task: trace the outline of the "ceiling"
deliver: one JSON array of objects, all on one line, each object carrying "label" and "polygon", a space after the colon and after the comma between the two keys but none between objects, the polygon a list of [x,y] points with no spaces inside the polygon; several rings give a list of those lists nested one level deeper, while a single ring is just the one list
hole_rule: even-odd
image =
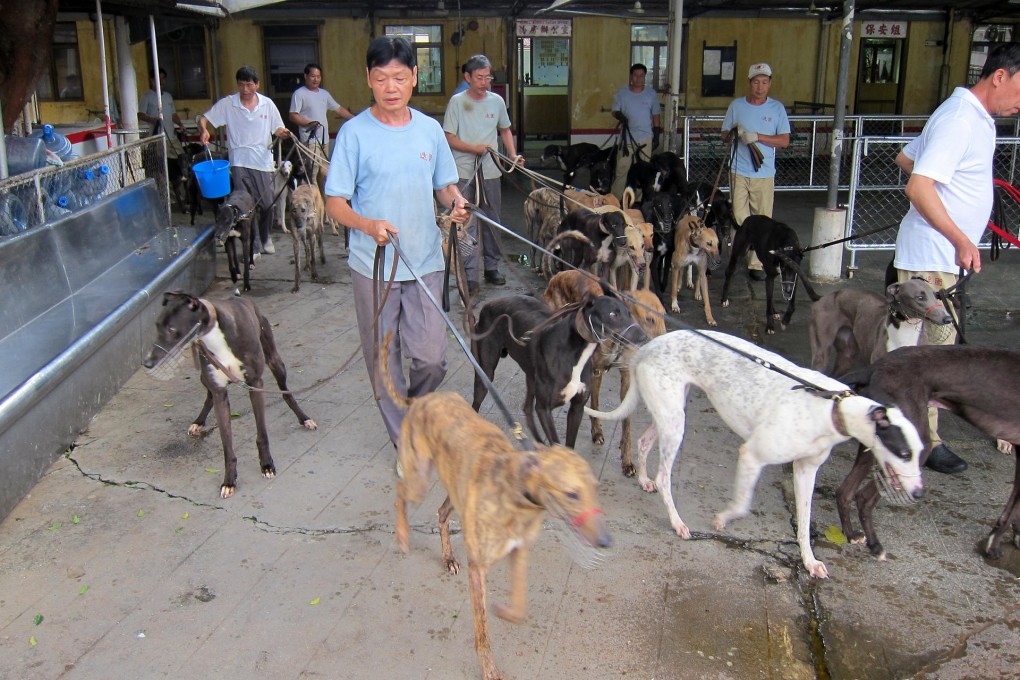
[{"label": "ceiling", "polygon": [[[411,18],[422,17],[490,16],[567,18],[584,14],[607,15],[636,20],[660,20],[668,16],[669,0],[529,0],[287,0],[283,2],[279,0],[103,0],[103,12],[113,14],[202,17],[181,6],[190,5],[192,10],[235,12],[250,6],[265,5],[247,12],[265,18],[282,18],[296,11],[308,11],[317,16],[367,16],[370,12],[379,17],[395,16]],[[995,18],[1020,19],[1020,0],[861,0],[854,3],[857,18],[882,18],[905,20],[922,17],[938,18],[949,9],[980,22]],[[838,19],[842,10],[842,3],[821,0],[683,0],[682,10],[685,17],[710,16],[818,16],[822,19]],[[61,11],[95,12],[95,0],[57,0]],[[546,12],[551,5],[558,8]]]}]

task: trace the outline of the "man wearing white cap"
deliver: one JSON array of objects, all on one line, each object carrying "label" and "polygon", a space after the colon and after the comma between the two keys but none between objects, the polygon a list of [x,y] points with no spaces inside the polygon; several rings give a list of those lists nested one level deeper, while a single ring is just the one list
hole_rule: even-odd
[{"label": "man wearing white cap", "polygon": [[[733,132],[739,139],[731,163],[731,199],[735,221],[739,226],[749,215],[761,215],[772,217],[773,209],[776,149],[789,147],[790,140],[790,124],[783,104],[767,96],[772,82],[772,69],[767,63],[755,63],[748,71],[749,95],[734,100],[728,107],[722,126],[722,139],[728,143]],[[752,250],[747,258],[751,277],[757,280],[765,280],[761,264]]]}]

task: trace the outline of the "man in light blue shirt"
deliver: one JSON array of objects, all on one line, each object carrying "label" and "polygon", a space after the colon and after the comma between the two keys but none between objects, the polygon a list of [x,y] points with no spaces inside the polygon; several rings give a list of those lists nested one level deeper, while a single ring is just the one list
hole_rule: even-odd
[{"label": "man in light blue shirt", "polygon": [[637,63],[630,67],[629,83],[618,90],[615,96],[612,108],[613,115],[621,124],[621,137],[616,155],[616,162],[612,193],[622,200],[627,175],[637,153],[643,153],[647,161],[655,151],[661,135],[661,106],[654,88],[646,88],[645,84],[647,69],[645,65]]},{"label": "man in light blue shirt", "polygon": [[[349,261],[354,301],[364,356],[385,426],[395,446],[405,414],[378,381],[377,370],[388,370],[399,394],[414,397],[434,391],[446,376],[447,329],[442,316],[410,271],[414,269],[437,300],[441,295],[444,267],[441,240],[433,205],[433,196],[443,208],[453,208],[451,219],[460,224],[468,219],[464,198],[457,189],[457,168],[442,129],[434,119],[408,106],[417,78],[416,54],[413,47],[402,37],[381,37],[371,41],[367,53],[367,79],[375,103],[341,127],[325,183],[326,212],[334,220],[351,228]],[[374,278],[373,265],[377,248],[385,247],[383,271],[388,279],[396,254],[392,247],[386,246],[396,236],[405,259],[399,259],[393,285],[380,309],[375,308],[373,288],[386,283]],[[392,330],[387,367],[376,367],[374,328],[378,327],[380,339]],[[402,355],[411,357],[409,378],[404,376]]]},{"label": "man in light blue shirt", "polygon": [[[728,108],[722,126],[722,139],[728,144],[732,133],[739,137],[730,170],[731,197],[734,219],[739,227],[749,215],[763,215],[772,218],[773,210],[776,149],[789,147],[791,129],[785,108],[780,102],[767,96],[772,83],[772,69],[767,63],[756,63],[748,69],[749,95],[733,100]],[[751,277],[757,280],[766,279],[761,264],[752,249],[747,258]],[[757,152],[752,157],[752,149]]]}]

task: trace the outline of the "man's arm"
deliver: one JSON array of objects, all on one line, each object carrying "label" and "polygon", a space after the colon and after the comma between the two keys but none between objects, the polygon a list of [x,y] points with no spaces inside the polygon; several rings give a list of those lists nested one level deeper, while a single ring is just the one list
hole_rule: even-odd
[{"label": "man's arm", "polygon": [[507,151],[509,157],[515,160],[518,164],[523,165],[525,160],[523,156],[518,156],[517,151],[516,153],[514,140],[511,128],[505,128],[499,129],[498,133]]},{"label": "man's arm", "polygon": [[338,223],[365,233],[371,237],[379,246],[388,242],[391,234],[397,234],[399,230],[386,220],[375,220],[367,218],[355,212],[347,199],[337,196],[327,196],[325,202],[326,211],[327,215]]},{"label": "man's arm", "polygon": [[336,107],[335,112],[341,119],[346,120],[350,120],[356,115],[343,105]]},{"label": "man's arm", "polygon": [[465,208],[467,201],[461,194],[455,183],[449,185],[435,192],[437,200],[442,209],[446,209],[452,205],[451,220],[456,223],[461,224],[466,223],[470,216],[469,212]]},{"label": "man's arm", "polygon": [[200,114],[197,119],[198,125],[200,129],[199,140],[203,145],[208,144],[211,136],[207,124],[207,119],[204,114]]},{"label": "man's arm", "polygon": [[914,164],[914,160],[910,158],[902,151],[900,151],[895,159],[895,163],[904,173],[910,174],[913,172]]},{"label": "man's arm", "polygon": [[905,189],[906,196],[922,217],[930,226],[950,241],[956,252],[956,263],[964,269],[981,272],[980,254],[977,248],[955,223],[946,210],[935,189],[936,181],[923,175],[911,174]]},{"label": "man's arm", "polygon": [[317,121],[313,120],[305,117],[296,111],[291,111],[289,114],[289,119],[291,122],[304,127],[308,127]]},{"label": "man's arm", "polygon": [[485,154],[489,145],[480,144],[476,145],[468,144],[451,132],[445,132],[447,140],[451,149],[480,156]]}]

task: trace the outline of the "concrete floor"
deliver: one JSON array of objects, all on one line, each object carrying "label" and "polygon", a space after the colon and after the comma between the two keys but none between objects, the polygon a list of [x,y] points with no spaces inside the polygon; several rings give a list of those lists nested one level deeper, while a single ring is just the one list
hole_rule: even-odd
[{"label": "concrete floor", "polygon": [[[450,575],[441,566],[434,514],[444,495],[436,485],[412,515],[411,553],[402,556],[393,538],[394,456],[371,396],[362,360],[347,371],[298,397],[320,429],[305,431],[279,398],[269,397],[270,436],[279,476],[270,481],[259,476],[250,404],[239,388],[231,392],[240,480],[235,498],[219,499],[223,460],[215,425],[194,440],[185,434],[205,396],[190,366],[168,383],[155,382],[139,372],[0,526],[0,678],[476,678],[481,675],[475,652],[466,574]],[[943,437],[971,466],[961,475],[926,474],[928,496],[913,508],[878,506],[875,518],[890,560],[879,563],[864,547],[839,544],[834,492],[851,465],[855,446],[839,446],[820,472],[812,508],[816,555],[828,565],[830,580],[817,582],[804,575],[795,541],[790,468],[767,468],[758,485],[752,515],[715,534],[710,520],[729,500],[738,440],[699,393],[690,399],[688,437],[673,478],[679,510],[695,536],[684,542],[669,527],[662,501],[620,473],[617,425],[607,422],[607,445],[594,446],[584,423],[576,449],[593,465],[614,544],[602,566],[589,572],[574,564],[550,523],[535,545],[529,572],[529,617],[519,626],[489,616],[495,659],[507,679],[556,678],[1006,678],[1020,675],[1020,551],[1008,546],[1001,561],[987,562],[976,551],[1009,494],[1015,460],[996,451],[990,439],[952,417],[944,417]],[[358,339],[340,238],[329,236],[323,279],[293,295],[289,240],[277,234],[277,255],[264,257],[254,272],[252,297],[271,321],[294,390],[311,386],[333,374],[356,351]],[[971,343],[1015,346],[1020,298],[1013,287],[1018,255],[1011,250],[972,281]],[[730,308],[713,305],[721,330],[758,341],[802,364],[809,363],[806,295],[789,329],[765,337],[761,283],[753,300],[738,281]],[[794,225],[807,243],[816,194],[778,194],[776,217]],[[508,263],[506,288],[482,287],[481,302],[498,295],[541,290],[542,282],[521,265]],[[835,284],[879,290],[888,253],[864,253],[855,279]],[[505,360],[494,381],[511,408],[519,412],[524,384],[517,367]],[[453,341],[447,389],[470,395],[473,372]],[[508,186],[504,196],[504,222],[520,228],[522,192]],[[505,598],[507,570],[502,563],[490,573],[490,602]],[[681,321],[704,328],[704,316],[685,291]],[[227,296],[233,290],[221,261],[219,276],[205,297]],[[615,380],[610,377],[603,404],[616,404]],[[722,283],[721,269],[709,281],[715,303]],[[525,248],[505,238],[510,261]],[[649,417],[641,407],[634,430],[640,434]],[[453,549],[463,559],[459,534]]]}]

